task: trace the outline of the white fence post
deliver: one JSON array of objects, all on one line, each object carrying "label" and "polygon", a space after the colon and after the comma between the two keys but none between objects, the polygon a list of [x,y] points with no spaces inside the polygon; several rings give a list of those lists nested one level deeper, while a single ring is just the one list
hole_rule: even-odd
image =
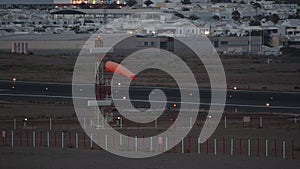
[{"label": "white fence post", "polygon": [[35,141],[36,141],[35,138],[36,140],[35,131],[33,131],[33,132],[33,146],[34,148],[36,144]]},{"label": "white fence post", "polygon": [[260,128],[264,127],[263,126],[263,119],[264,118],[260,117]]},{"label": "white fence post", "polygon": [[61,147],[64,148],[64,132],[62,132],[61,135]]},{"label": "white fence post", "polygon": [[93,125],[93,121],[94,120],[90,119],[90,124],[91,128]]},{"label": "white fence post", "polygon": [[135,137],[135,152],[139,151],[138,150],[138,139],[136,135]]},{"label": "white fence post", "polygon": [[50,134],[51,133],[47,132],[47,147],[50,147]]},{"label": "white fence post", "polygon": [[230,150],[231,155],[233,155],[234,145],[234,141],[232,137],[231,139],[231,152]]},{"label": "white fence post", "polygon": [[121,116],[120,121],[120,127],[122,130],[123,126],[123,118]]},{"label": "white fence post", "polygon": [[11,146],[14,147],[14,131],[12,129],[11,134]]},{"label": "white fence post", "polygon": [[282,151],[283,159],[287,158],[286,157],[286,144],[284,140],[282,144],[283,150],[282,148],[283,153]]},{"label": "white fence post", "polygon": [[76,148],[78,149],[79,148],[78,139],[78,133],[76,133],[75,136],[75,140]]},{"label": "white fence post", "polygon": [[168,149],[168,137],[166,137],[165,140],[165,151],[169,150]]},{"label": "white fence post", "polygon": [[198,143],[197,141],[198,145],[198,154],[202,153],[201,152],[200,141],[200,136],[198,139]]},{"label": "white fence post", "polygon": [[265,150],[265,154],[267,158],[268,156],[268,140],[266,140],[265,143],[265,147],[266,149]]},{"label": "white fence post", "polygon": [[93,134],[91,132],[90,137],[90,148],[93,148]]},{"label": "white fence post", "polygon": [[51,132],[52,128],[52,118],[50,116],[49,123],[49,129]]},{"label": "white fence post", "polygon": [[106,133],[105,136],[105,150],[108,150],[108,137]]},{"label": "white fence post", "polygon": [[84,116],[83,121],[83,127],[85,130],[86,126],[86,118]]},{"label": "white fence post", "polygon": [[123,143],[122,142],[122,134],[120,134],[120,147]]},{"label": "white fence post", "polygon": [[248,139],[248,155],[250,158],[251,154],[251,141],[252,140]]},{"label": "white fence post", "polygon": [[215,137],[214,140],[214,154],[217,155],[217,141]]},{"label": "white fence post", "polygon": [[150,151],[153,151],[153,137],[150,137]]},{"label": "white fence post", "polygon": [[184,154],[184,138],[182,136],[181,140],[182,146],[182,154]]},{"label": "white fence post", "polygon": [[14,118],[14,130],[16,130],[16,118]]}]

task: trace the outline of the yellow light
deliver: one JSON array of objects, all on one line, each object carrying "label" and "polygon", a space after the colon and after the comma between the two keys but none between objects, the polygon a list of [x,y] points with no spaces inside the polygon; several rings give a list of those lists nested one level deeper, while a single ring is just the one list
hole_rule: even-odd
[{"label": "yellow light", "polygon": [[176,108],[178,106],[175,104],[173,104],[173,107]]},{"label": "yellow light", "polygon": [[96,4],[96,0],[93,0],[92,3],[92,4]]}]

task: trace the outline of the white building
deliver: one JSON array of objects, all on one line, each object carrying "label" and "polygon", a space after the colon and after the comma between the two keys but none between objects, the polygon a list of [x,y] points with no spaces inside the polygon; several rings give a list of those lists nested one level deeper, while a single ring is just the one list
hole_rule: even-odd
[{"label": "white building", "polygon": [[0,8],[32,8],[30,7],[37,8],[51,8],[53,5],[53,1],[55,0],[1,0],[0,3]]}]

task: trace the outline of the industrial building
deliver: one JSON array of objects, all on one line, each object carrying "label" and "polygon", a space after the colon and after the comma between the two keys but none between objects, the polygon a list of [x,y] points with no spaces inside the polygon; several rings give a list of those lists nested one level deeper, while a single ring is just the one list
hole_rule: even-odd
[{"label": "industrial building", "polygon": [[18,8],[22,9],[27,8],[52,8],[54,3],[54,0],[38,0],[40,1],[32,0],[1,0],[0,3],[0,8],[5,8],[3,9],[12,8]]},{"label": "industrial building", "polygon": [[[74,7],[84,4],[86,4],[90,6],[100,6],[108,4],[110,4],[115,1],[113,0],[38,0],[40,1],[32,0],[1,0],[0,3],[0,8],[5,9],[13,8],[25,9],[27,8],[48,9],[60,7],[65,7],[76,6]],[[116,0],[116,3],[119,5],[124,5],[124,4],[123,0]]]}]

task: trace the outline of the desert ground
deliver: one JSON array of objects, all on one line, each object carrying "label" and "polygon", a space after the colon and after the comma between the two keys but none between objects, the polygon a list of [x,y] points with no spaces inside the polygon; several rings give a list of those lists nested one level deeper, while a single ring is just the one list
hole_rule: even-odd
[{"label": "desert ground", "polygon": [[[224,67],[226,75],[228,88],[232,88],[233,86],[237,86],[241,89],[285,91],[299,91],[300,68],[299,67],[300,61],[299,57],[287,55],[287,56],[270,57],[258,56],[253,57],[245,56],[222,56],[220,57]],[[14,77],[19,80],[30,81],[62,82],[72,83],[73,68],[76,62],[77,56],[75,55],[27,55],[13,54],[2,52],[0,55],[1,59],[0,66],[0,80],[10,80]],[[148,71],[143,74],[141,80],[136,82],[135,85],[148,85],[155,80],[155,82],[159,82],[163,86],[170,86],[169,82],[161,74],[154,71]],[[199,87],[210,87],[205,69],[199,64],[198,69],[197,66],[195,75],[198,81]],[[271,59],[271,63],[267,64],[267,59]],[[194,60],[187,60],[192,64]],[[113,58],[111,59],[118,60]]]},{"label": "desert ground", "polygon": [[[21,168],[36,169],[59,168],[64,169],[103,168],[107,169],[128,168],[142,168],[149,169],[172,168],[176,169],[187,168],[240,168],[251,169],[255,168],[268,169],[299,168],[300,148],[299,122],[295,124],[293,119],[284,118],[273,115],[267,115],[262,112],[258,112],[250,115],[253,120],[251,124],[242,125],[243,112],[226,112],[216,131],[207,144],[201,144],[201,154],[197,153],[197,139],[204,120],[202,116],[195,127],[186,138],[184,154],[180,150],[180,144],[165,154],[152,158],[136,160],[118,157],[102,150],[94,143],[89,147],[89,137],[84,135],[82,128],[79,124],[71,102],[61,103],[56,102],[48,103],[35,103],[28,101],[24,102],[10,102],[2,101],[0,105],[0,128],[8,133],[6,140],[1,140],[0,149],[0,168],[17,169]],[[300,59],[293,56],[272,57],[272,62],[267,64],[268,57],[260,57],[238,56],[220,56],[226,73],[228,88],[238,85],[239,89],[285,91],[299,92],[300,88],[299,84],[300,74]],[[76,61],[77,55],[21,55],[2,52],[0,56],[0,80],[10,80],[14,77],[19,81],[63,82],[71,84],[73,67]],[[164,77],[160,77],[156,72],[144,72],[145,77],[135,85],[148,85],[155,80],[160,82],[162,86],[172,85]],[[132,126],[127,123],[122,130],[117,124],[112,124],[121,132],[127,133],[144,134],[146,130],[137,126],[135,130],[127,128]],[[200,69],[197,74],[199,87],[210,87],[204,70]],[[163,121],[158,123],[159,129],[151,128],[151,132],[163,131]],[[234,139],[234,154],[230,154],[230,139]],[[79,149],[75,147],[75,133],[79,134]],[[32,147],[33,142],[32,133],[36,131],[36,148]],[[60,147],[62,143],[61,135],[63,131],[65,135],[65,148]],[[250,157],[249,158],[246,142],[251,139]],[[262,115],[264,119],[264,128],[259,127],[259,119]],[[50,147],[47,147],[46,135],[48,131],[50,135]],[[217,155],[214,154],[214,137],[217,141]],[[49,130],[49,120],[51,116],[53,122],[52,131]],[[269,141],[268,158],[265,153],[267,139]],[[283,158],[283,140],[286,144],[285,160]],[[29,121],[24,128],[24,117],[29,117]],[[224,127],[224,116],[227,116],[227,128]],[[14,140],[11,139],[11,131],[14,131]],[[17,122],[15,130],[13,119]],[[243,141],[239,146],[239,140]],[[222,144],[222,139],[226,140]],[[31,112],[27,114],[23,112]]]}]

